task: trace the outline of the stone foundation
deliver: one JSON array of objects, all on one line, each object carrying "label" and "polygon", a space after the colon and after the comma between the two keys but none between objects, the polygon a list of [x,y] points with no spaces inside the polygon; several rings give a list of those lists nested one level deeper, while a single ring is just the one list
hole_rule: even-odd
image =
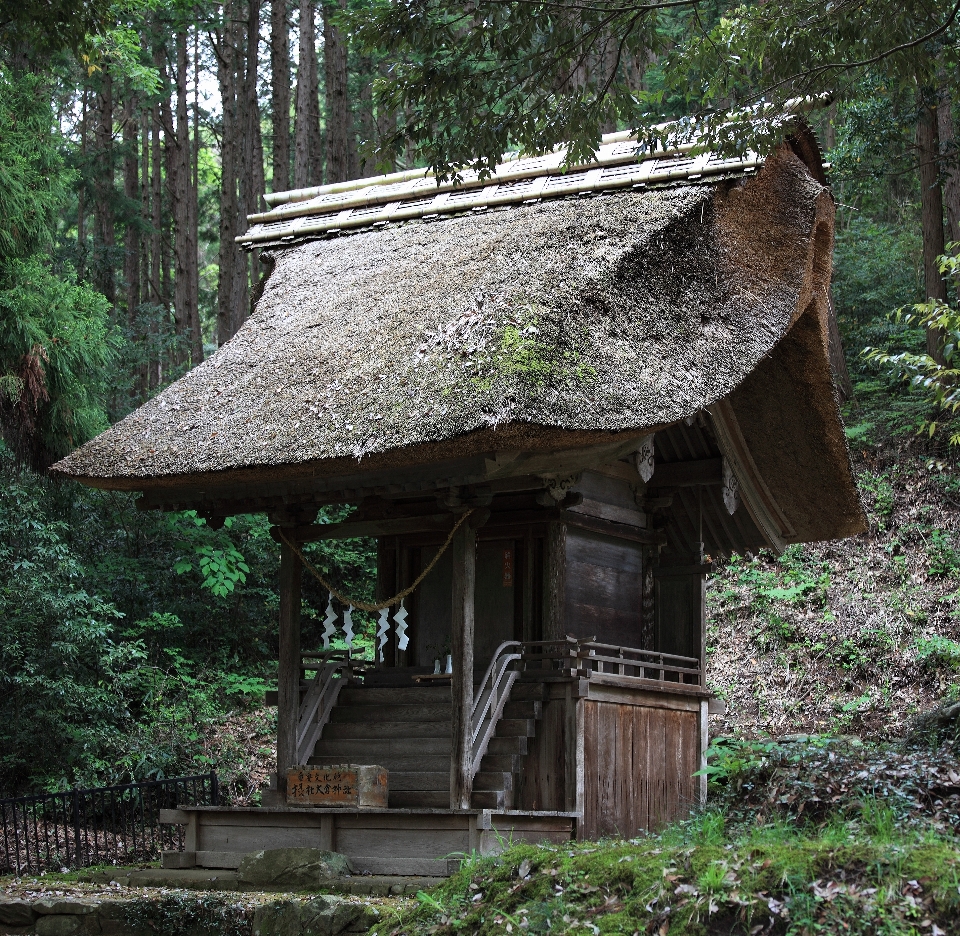
[{"label": "stone foundation", "polygon": [[154,894],[86,896],[0,896],[0,933],[4,936],[171,936],[336,936],[340,934],[365,932],[379,920],[379,909],[367,901],[337,895],[289,896],[264,895],[262,900],[238,900],[236,894],[194,893],[182,891],[167,891]]}]

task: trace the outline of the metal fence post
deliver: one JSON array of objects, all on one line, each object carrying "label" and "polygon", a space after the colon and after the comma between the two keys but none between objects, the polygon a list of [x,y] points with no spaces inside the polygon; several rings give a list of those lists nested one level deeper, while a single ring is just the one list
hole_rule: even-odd
[{"label": "metal fence post", "polygon": [[210,776],[210,805],[215,806],[219,806],[219,785],[216,771],[211,771]]},{"label": "metal fence post", "polygon": [[[80,802],[79,789],[74,787],[72,793],[72,814],[74,838],[74,854],[76,867],[82,867],[80,848],[81,831],[80,828],[80,811],[79,806]],[[69,858],[69,850],[67,852]]]}]

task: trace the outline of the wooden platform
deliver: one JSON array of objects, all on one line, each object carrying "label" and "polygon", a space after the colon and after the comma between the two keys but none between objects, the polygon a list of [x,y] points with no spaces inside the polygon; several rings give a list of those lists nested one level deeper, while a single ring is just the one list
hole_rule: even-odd
[{"label": "wooden platform", "polygon": [[577,813],[476,810],[460,811],[434,809],[368,809],[184,807],[161,811],[161,822],[186,825],[184,852],[164,852],[164,866],[236,869],[244,855],[264,849],[287,847],[310,847],[339,852],[348,858],[355,874],[446,876],[458,869],[460,860],[472,854],[497,855],[508,842],[568,841],[576,836]]}]

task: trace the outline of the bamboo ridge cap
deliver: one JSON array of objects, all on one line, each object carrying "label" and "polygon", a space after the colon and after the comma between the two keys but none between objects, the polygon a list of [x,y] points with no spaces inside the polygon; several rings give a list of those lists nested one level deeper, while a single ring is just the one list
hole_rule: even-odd
[{"label": "bamboo ridge cap", "polygon": [[414,592],[435,566],[452,541],[454,536],[458,530],[474,511],[472,507],[462,514],[451,530],[447,538],[431,561],[410,586],[388,599],[378,603],[369,603],[349,598],[340,592],[326,580],[304,555],[298,545],[287,537],[282,527],[277,528],[281,541],[291,548],[311,574],[341,603],[368,612],[375,612],[393,606]]}]

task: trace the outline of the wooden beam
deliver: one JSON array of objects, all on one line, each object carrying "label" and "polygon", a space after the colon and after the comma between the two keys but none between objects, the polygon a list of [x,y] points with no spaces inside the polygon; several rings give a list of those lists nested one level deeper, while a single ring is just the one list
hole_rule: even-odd
[{"label": "wooden beam", "polygon": [[453,661],[452,688],[452,748],[450,798],[450,809],[470,809],[473,776],[472,724],[474,661],[474,604],[476,549],[476,533],[469,523],[464,523],[457,532],[451,545],[453,570],[451,646]]},{"label": "wooden beam", "polygon": [[296,737],[300,700],[300,619],[302,563],[288,543],[281,543],[279,594],[280,601],[279,616],[278,726],[277,759],[278,791],[285,796],[285,770],[296,765],[297,753]]},{"label": "wooden beam", "polygon": [[697,563],[685,565],[659,565],[654,572],[654,576],[658,578],[671,577],[678,577],[694,575],[705,575],[714,573],[714,567],[713,563]]},{"label": "wooden beam", "polygon": [[[354,538],[399,535],[406,536],[423,533],[446,533],[455,521],[451,513],[441,513],[389,519],[348,521],[330,524],[309,524],[285,529],[287,536],[300,543]],[[541,508],[513,511],[492,511],[484,526],[501,528],[523,526],[534,523],[560,520],[600,532],[638,542],[657,545],[666,542],[663,535],[628,522],[619,522],[582,513],[575,509]],[[643,517],[643,513],[623,510],[623,518]],[[273,530],[271,534],[279,543],[279,534]]]},{"label": "wooden beam", "polygon": [[[413,533],[439,531],[448,532],[454,521],[453,514],[447,513],[388,519],[345,521],[340,523],[318,524],[309,524],[293,528],[287,532],[288,536],[301,543],[347,539],[361,537],[372,537],[402,535]],[[279,539],[279,534],[273,534],[275,539]]]},{"label": "wooden beam", "polygon": [[700,485],[722,485],[722,457],[707,459],[657,464],[652,478],[648,483],[648,489],[695,486]]}]

